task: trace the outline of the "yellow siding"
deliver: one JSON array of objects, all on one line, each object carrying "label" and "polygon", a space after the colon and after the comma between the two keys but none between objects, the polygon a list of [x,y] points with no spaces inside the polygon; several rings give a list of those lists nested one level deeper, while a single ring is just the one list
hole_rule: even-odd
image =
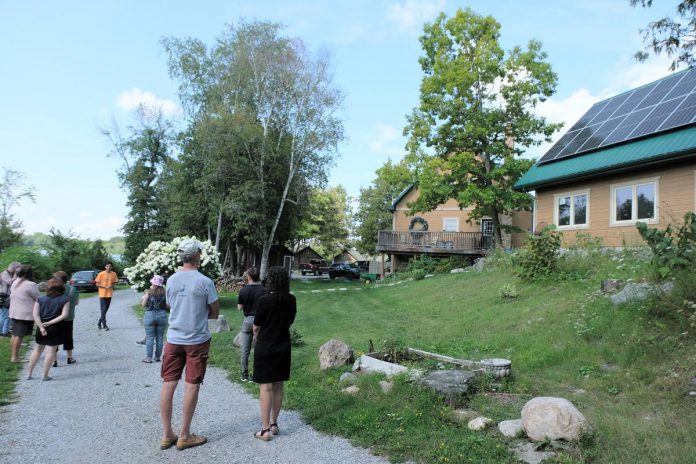
[{"label": "yellow siding", "polygon": [[611,185],[651,178],[658,178],[658,223],[649,227],[664,228],[669,224],[681,223],[686,212],[694,210],[696,198],[696,162],[676,166],[642,170],[627,174],[618,175],[580,183],[575,183],[549,189],[541,189],[536,191],[537,229],[548,224],[554,224],[554,195],[589,189],[589,227],[562,230],[565,244],[574,242],[577,233],[587,233],[602,238],[604,246],[631,246],[644,244],[634,224],[628,225],[612,225],[610,216],[611,202]]}]

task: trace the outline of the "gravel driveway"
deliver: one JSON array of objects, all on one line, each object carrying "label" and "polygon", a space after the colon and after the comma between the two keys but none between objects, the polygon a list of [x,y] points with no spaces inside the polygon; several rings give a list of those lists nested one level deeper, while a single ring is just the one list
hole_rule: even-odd
[{"label": "gravel driveway", "polygon": [[[322,435],[304,423],[297,412],[283,411],[280,417],[281,434],[269,442],[253,439],[253,432],[259,428],[258,401],[237,385],[227,380],[223,369],[208,368],[192,426],[192,432],[208,436],[209,444],[179,452],[173,447],[165,451],[158,450],[161,431],[158,402],[160,389],[159,363],[141,363],[145,349],[133,343],[143,337],[145,331],[131,309],[139,300],[140,295],[130,290],[119,290],[114,296],[108,315],[109,332],[98,330],[99,306],[97,297],[83,298],[76,310],[74,365],[66,365],[64,351],[59,352],[59,367],[51,369],[52,381],[41,381],[41,364],[37,365],[34,380],[26,380],[27,364],[17,385],[18,401],[0,410],[0,461],[31,463],[214,463],[388,463],[365,450],[353,447],[344,439]],[[174,403],[174,422],[176,431],[181,411],[183,384],[179,384]]]}]

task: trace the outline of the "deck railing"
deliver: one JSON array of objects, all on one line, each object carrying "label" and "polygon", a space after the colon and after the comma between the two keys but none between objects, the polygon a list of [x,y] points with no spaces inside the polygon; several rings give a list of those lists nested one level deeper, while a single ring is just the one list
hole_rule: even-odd
[{"label": "deck railing", "polygon": [[485,236],[480,232],[433,232],[411,231],[379,231],[377,248],[378,252],[414,252],[442,254],[480,254],[491,248],[493,241],[491,236]]}]

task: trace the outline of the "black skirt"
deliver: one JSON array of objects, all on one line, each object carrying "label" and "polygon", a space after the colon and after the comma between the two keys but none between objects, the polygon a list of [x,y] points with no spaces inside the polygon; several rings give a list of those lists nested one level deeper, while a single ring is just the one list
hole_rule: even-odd
[{"label": "black skirt", "polygon": [[61,322],[46,327],[46,335],[41,335],[40,328],[37,327],[35,333],[35,340],[37,344],[47,346],[57,346],[63,344],[65,340],[65,325],[62,320]]}]

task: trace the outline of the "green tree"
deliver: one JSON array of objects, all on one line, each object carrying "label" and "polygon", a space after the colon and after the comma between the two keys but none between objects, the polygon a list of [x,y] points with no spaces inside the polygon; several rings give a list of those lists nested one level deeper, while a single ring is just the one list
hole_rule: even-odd
[{"label": "green tree", "polygon": [[451,197],[457,199],[460,207],[471,207],[470,222],[488,216],[492,218],[496,243],[501,245],[501,230],[511,231],[510,226],[500,225],[500,216],[514,210],[532,208],[528,194],[513,191],[512,186],[532,164],[532,160],[520,158],[526,148],[549,140],[560,124],[551,124],[532,112],[535,106],[553,94],[557,80],[538,41],[530,40],[526,48],[516,47],[506,53],[499,44],[500,24],[491,16],[480,16],[468,9],[459,11],[450,19],[441,13],[434,22],[424,26],[424,34],[420,39],[425,55],[419,59],[424,75],[421,84],[420,104],[409,117],[405,132],[409,137],[407,147],[417,166],[417,180],[420,198],[408,207],[414,212],[431,210]]},{"label": "green tree", "polygon": [[29,185],[25,185],[25,176],[22,172],[5,167],[3,167],[3,175],[0,181],[0,252],[4,251],[8,248],[20,243],[22,238],[22,223],[12,215],[12,209],[18,206],[25,198],[35,203],[35,188]]},{"label": "green tree", "polygon": [[388,160],[384,165],[375,171],[376,177],[370,186],[360,190],[359,202],[355,216],[357,225],[356,230],[357,241],[356,247],[362,254],[371,255],[375,253],[379,230],[392,230],[392,219],[393,215],[390,208],[393,202],[404,189],[414,181],[414,174],[409,168],[408,163],[404,160],[398,163]]},{"label": "green tree", "polygon": [[127,128],[130,134],[124,138],[117,126],[110,130],[102,130],[102,134],[112,142],[112,151],[109,155],[119,158],[122,163],[118,175],[124,189],[128,194],[127,205],[129,209],[127,220],[122,229],[125,235],[125,245],[124,258],[126,262],[132,262],[147,246],[151,241],[168,239],[166,217],[160,195],[162,187],[159,181],[166,164],[171,160],[172,124],[163,115],[161,109],[153,107],[146,107],[141,105],[136,112],[136,124]]},{"label": "green tree", "polygon": [[[645,49],[636,53],[636,58],[640,61],[644,61],[650,56],[650,52],[657,54],[665,53],[672,61],[669,70],[676,70],[680,65],[693,66],[696,62],[694,55],[694,50],[696,46],[696,0],[682,0],[677,5],[676,17],[665,17],[649,23],[646,28],[641,30],[645,45]],[[653,0],[629,0],[632,6],[652,7]]]},{"label": "green tree", "polygon": [[220,243],[225,221],[237,240],[262,249],[260,272],[265,275],[271,245],[288,240],[290,227],[298,224],[293,218],[302,212],[301,204],[306,201],[308,190],[324,184],[338,144],[343,136],[342,123],[335,115],[343,96],[333,87],[328,57],[323,54],[311,56],[300,39],[291,39],[280,35],[281,25],[274,23],[256,21],[229,27],[210,49],[198,39],[164,39],[163,44],[169,56],[170,75],[179,81],[179,94],[191,119],[191,159],[207,176],[209,189],[198,188],[198,195],[205,195],[209,219],[212,212],[216,215],[215,242]]},{"label": "green tree", "polygon": [[297,236],[300,243],[310,245],[323,256],[334,256],[348,245],[350,232],[351,215],[350,200],[344,187],[340,185],[327,189],[315,189],[310,193],[309,204],[298,229]]}]

